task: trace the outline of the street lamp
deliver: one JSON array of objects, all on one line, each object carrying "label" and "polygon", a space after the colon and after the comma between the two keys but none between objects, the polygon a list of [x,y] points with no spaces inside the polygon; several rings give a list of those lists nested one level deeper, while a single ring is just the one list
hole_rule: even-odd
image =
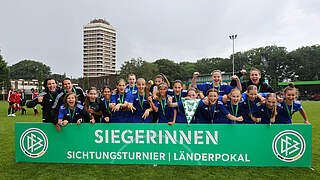
[{"label": "street lamp", "polygon": [[234,41],[237,37],[237,34],[233,34],[235,35],[230,35],[229,37],[233,42],[233,52],[232,57],[233,55],[232,59],[233,58],[232,62],[233,64],[233,76],[234,74]]}]

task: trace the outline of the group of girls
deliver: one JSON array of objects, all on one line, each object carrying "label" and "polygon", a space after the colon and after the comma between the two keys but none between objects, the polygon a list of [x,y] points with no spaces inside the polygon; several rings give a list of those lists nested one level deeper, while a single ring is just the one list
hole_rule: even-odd
[{"label": "group of girls", "polygon": [[8,112],[8,116],[16,116],[14,112],[21,111],[22,116],[23,115],[26,114],[26,109],[24,108],[26,101],[24,89],[22,89],[19,91],[13,89],[13,86],[10,86],[7,97],[7,100],[9,104]]},{"label": "group of girls", "polygon": [[[64,105],[60,107],[59,119],[58,123],[64,126],[70,121],[64,119],[63,114],[67,114],[72,117],[70,122],[77,123],[87,122],[96,123],[166,123],[170,125],[177,123],[187,123],[185,112],[181,98],[190,99],[201,99],[191,123],[200,124],[269,124],[273,123],[280,124],[291,124],[293,114],[299,110],[306,123],[310,123],[302,107],[300,102],[296,100],[298,95],[298,90],[291,84],[283,90],[284,97],[278,97],[274,92],[260,92],[259,84],[251,84],[246,87],[246,91],[242,93],[240,79],[236,76],[231,77],[236,83],[236,88],[226,83],[222,83],[221,73],[218,69],[212,72],[212,82],[200,84],[196,84],[196,77],[200,74],[195,71],[192,83],[192,87],[187,90],[183,90],[183,83],[179,80],[174,81],[170,90],[170,84],[164,74],[155,76],[154,83],[150,79],[147,83],[142,77],[137,79],[133,73],[128,76],[128,85],[124,79],[119,79],[115,90],[105,87],[102,91],[102,96],[98,98],[98,92],[96,88],[91,88],[88,90],[84,105],[77,101],[77,96],[73,92],[67,93],[64,99]],[[258,73],[260,77],[260,71],[254,69],[251,73]],[[204,92],[199,94],[198,90]]]}]

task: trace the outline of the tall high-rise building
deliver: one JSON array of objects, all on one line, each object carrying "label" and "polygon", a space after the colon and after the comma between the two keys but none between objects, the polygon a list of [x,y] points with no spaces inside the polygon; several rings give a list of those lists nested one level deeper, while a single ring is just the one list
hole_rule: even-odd
[{"label": "tall high-rise building", "polygon": [[116,58],[116,29],[112,26],[106,20],[100,19],[93,19],[90,23],[83,26],[83,76],[92,77],[107,76],[105,75],[115,74]]}]

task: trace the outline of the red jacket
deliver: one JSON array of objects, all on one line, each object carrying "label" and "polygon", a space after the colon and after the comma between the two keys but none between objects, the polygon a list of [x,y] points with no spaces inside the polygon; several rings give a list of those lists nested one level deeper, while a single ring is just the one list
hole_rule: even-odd
[{"label": "red jacket", "polygon": [[15,102],[15,95],[13,90],[9,90],[8,93],[7,101],[10,102]]},{"label": "red jacket", "polygon": [[17,93],[15,93],[15,103],[20,104],[20,100],[21,94]]}]

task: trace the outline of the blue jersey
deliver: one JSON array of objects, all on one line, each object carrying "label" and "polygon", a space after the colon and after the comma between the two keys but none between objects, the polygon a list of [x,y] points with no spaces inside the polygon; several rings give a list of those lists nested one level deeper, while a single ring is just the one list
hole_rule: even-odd
[{"label": "blue jersey", "polygon": [[60,106],[59,111],[58,119],[66,120],[70,123],[78,123],[76,122],[80,119],[82,119],[84,123],[84,118],[89,116],[90,115],[83,110],[83,105],[79,103],[77,103],[75,108],[72,110],[68,108],[63,105]]},{"label": "blue jersey", "polygon": [[226,108],[223,106],[223,102],[219,100],[214,104],[209,106],[204,103],[203,100],[201,100],[198,106],[196,113],[196,120],[198,124],[212,124],[210,123],[219,124],[229,124],[230,122],[230,120],[225,117],[224,116],[222,112],[223,110],[221,109]]},{"label": "blue jersey", "polygon": [[210,89],[214,88],[218,90],[220,96],[222,96],[226,94],[229,94],[233,88],[236,88],[234,87],[233,87],[226,83],[220,83],[219,86],[215,86],[214,87],[213,82],[205,82],[207,83],[197,84],[197,88],[204,93],[205,96],[207,96],[207,91]]},{"label": "blue jersey", "polygon": [[279,109],[278,114],[276,118],[275,124],[292,124],[292,117],[295,112],[303,110],[301,103],[299,101],[295,101],[291,104],[293,105],[287,105],[284,98],[283,103],[277,103],[277,109]]},{"label": "blue jersey", "polygon": [[[243,102],[239,102],[238,105],[234,105],[230,102],[232,101],[230,99],[228,102],[224,104],[224,108],[221,108],[222,113],[226,116],[226,115],[230,114],[236,117],[244,116],[243,112],[245,112],[243,106]],[[242,124],[243,122],[236,121],[230,120],[231,124]]]},{"label": "blue jersey", "polygon": [[[112,123],[126,123],[130,120],[131,116],[131,112],[129,111],[123,110],[125,109],[120,108],[120,110],[112,113],[110,121]],[[132,95],[129,91],[128,93],[124,93],[123,95],[117,94],[113,94],[111,97],[111,103],[113,103],[117,104],[126,102],[131,103],[133,102]]]},{"label": "blue jersey", "polygon": [[[261,105],[261,104],[257,107],[257,111],[253,113],[254,117],[259,118],[261,118],[261,120],[260,124],[270,124],[273,111],[273,110],[268,108],[267,105]],[[277,107],[277,111],[278,113],[278,109]]]},{"label": "blue jersey", "polygon": [[169,98],[168,94],[165,100],[157,101],[156,99],[155,104],[155,105],[158,109],[158,123],[165,123],[172,122],[173,120],[173,110],[174,108],[168,106],[168,96]]},{"label": "blue jersey", "polygon": [[[243,124],[253,124],[255,123],[249,115],[249,114],[252,115],[258,110],[258,106],[260,106],[260,98],[256,97],[253,101],[250,100],[246,93],[242,93],[243,108],[243,112],[242,112],[244,120],[243,119]],[[267,93],[258,93],[263,97],[265,97],[269,94]]]},{"label": "blue jersey", "polygon": [[138,89],[135,83],[133,86],[134,87],[130,87],[129,83],[126,87],[125,91],[126,93],[131,92],[129,93],[133,94],[137,93]]},{"label": "blue jersey", "polygon": [[[167,94],[171,96],[172,96],[172,101],[173,103],[177,102],[177,103],[181,102],[181,98],[187,96],[187,92],[186,90],[182,90],[180,94],[178,95],[176,95],[172,89],[168,89]],[[176,119],[175,123],[184,123],[188,122],[186,120],[185,114],[183,109],[183,105],[182,108],[176,108],[177,112]],[[182,103],[181,104],[182,106]]]},{"label": "blue jersey", "polygon": [[148,101],[147,102],[147,97],[146,97],[143,95],[139,95],[139,93],[138,92],[133,94],[133,105],[135,108],[136,109],[132,115],[132,117],[130,121],[130,123],[152,123],[152,113],[150,112],[148,117],[145,119],[142,118],[142,117],[146,110],[150,108],[150,105]]}]

